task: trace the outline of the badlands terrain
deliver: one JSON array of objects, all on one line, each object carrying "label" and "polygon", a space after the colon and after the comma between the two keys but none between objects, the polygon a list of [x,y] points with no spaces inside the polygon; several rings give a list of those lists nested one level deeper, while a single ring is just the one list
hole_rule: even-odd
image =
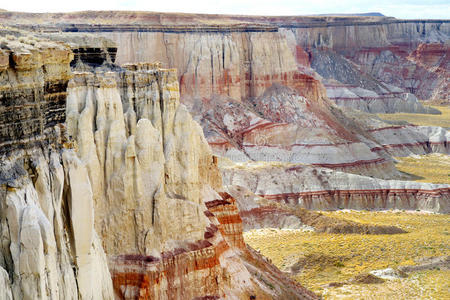
[{"label": "badlands terrain", "polygon": [[280,299],[357,298],[442,299],[448,296],[450,186],[449,75],[450,20],[403,20],[381,16],[309,16],[276,17],[99,11],[45,14],[0,11],[0,299]]}]

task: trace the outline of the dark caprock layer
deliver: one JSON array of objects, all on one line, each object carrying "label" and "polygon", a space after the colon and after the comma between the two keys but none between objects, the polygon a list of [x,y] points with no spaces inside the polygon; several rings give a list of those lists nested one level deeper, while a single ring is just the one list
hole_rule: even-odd
[{"label": "dark caprock layer", "polygon": [[[33,145],[37,142],[53,138],[45,135],[46,129],[65,122],[65,105],[66,103],[68,79],[61,79],[59,80],[46,81],[43,83],[35,82],[32,87],[18,88],[14,87],[0,91],[0,153],[5,153],[18,148],[26,148]],[[2,73],[7,71],[0,71]]]}]

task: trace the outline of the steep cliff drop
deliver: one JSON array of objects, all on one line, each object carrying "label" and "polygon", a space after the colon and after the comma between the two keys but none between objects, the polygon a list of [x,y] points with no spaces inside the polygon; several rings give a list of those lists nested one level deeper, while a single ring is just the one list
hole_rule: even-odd
[{"label": "steep cliff drop", "polygon": [[[354,108],[367,112],[394,112],[399,111],[439,113],[422,105],[402,81],[400,87],[388,84],[358,63],[355,57],[367,48],[400,47],[413,66],[427,65],[430,70],[439,64],[441,71],[435,74],[445,75],[446,63],[431,57],[425,49],[412,53],[415,48],[432,40],[445,50],[448,37],[448,20],[414,21],[375,16],[363,17],[275,17],[200,15],[192,14],[166,14],[146,12],[82,12],[67,14],[50,14],[32,15],[24,13],[0,13],[0,20],[26,29],[53,32],[62,31],[66,34],[52,34],[56,37],[85,31],[95,38],[105,37],[115,42],[113,55],[118,64],[135,63],[142,61],[161,61],[165,66],[177,68],[182,101],[197,121],[201,121],[205,136],[216,154],[238,161],[257,160],[305,163],[337,170],[387,179],[403,177],[394,168],[392,152],[417,154],[446,151],[447,135],[438,129],[408,127],[402,131],[402,139],[382,138],[383,132],[400,131],[385,123],[386,130],[374,131],[334,106],[333,102],[345,108]],[[90,51],[85,47],[79,53]]]},{"label": "steep cliff drop", "polygon": [[71,74],[69,63],[74,58],[70,48],[64,44],[26,37],[7,36],[0,51],[1,70],[0,147],[1,156],[0,179],[0,223],[1,228],[0,271],[2,275],[0,294],[1,299],[113,299],[112,283],[106,257],[99,238],[94,229],[93,195],[87,171],[66,139],[64,122],[65,118],[67,87]]},{"label": "steep cliff drop", "polygon": [[1,296],[7,299],[221,299],[316,299],[315,295],[287,278],[264,258],[243,243],[242,224],[233,198],[223,191],[221,176],[201,129],[180,102],[176,70],[161,69],[159,64],[131,64],[123,67],[111,66],[110,56],[101,49],[90,49],[86,55],[80,55],[73,76],[69,67],[73,54],[68,45],[39,38],[17,37],[22,34],[11,30],[0,58],[2,65],[1,182],[0,215],[2,244],[0,250]]}]

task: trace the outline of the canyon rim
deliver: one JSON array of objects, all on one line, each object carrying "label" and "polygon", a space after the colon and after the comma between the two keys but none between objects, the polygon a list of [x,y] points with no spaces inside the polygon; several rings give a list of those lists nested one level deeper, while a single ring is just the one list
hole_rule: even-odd
[{"label": "canyon rim", "polygon": [[[429,157],[440,158],[439,169],[450,174],[450,136],[447,125],[434,126],[383,119],[381,115],[414,114],[428,118],[444,114],[450,102],[449,79],[450,19],[398,19],[381,15],[271,16],[219,15],[117,11],[88,11],[65,13],[29,13],[0,11],[0,299],[312,299],[340,297],[341,286],[355,289],[375,284],[387,285],[391,282],[406,282],[401,288],[410,298],[408,280],[422,270],[434,270],[439,285],[449,284],[442,281],[449,269],[448,214],[450,210],[450,187],[448,179],[418,181],[420,176],[400,171],[397,163],[403,157],[425,161]],[[339,270],[360,253],[351,256],[313,254],[303,249],[309,234],[340,239],[366,237],[406,240],[415,233],[414,217],[423,214],[435,220],[439,235],[419,245],[426,250],[394,266],[391,260],[384,270],[369,269],[343,276]],[[250,238],[266,232],[268,245],[291,231],[303,236],[282,260],[264,256],[271,252]],[[323,267],[330,279],[319,288],[304,278],[314,266]],[[372,223],[369,218],[382,211],[387,217],[394,213],[406,215],[404,222]]]}]

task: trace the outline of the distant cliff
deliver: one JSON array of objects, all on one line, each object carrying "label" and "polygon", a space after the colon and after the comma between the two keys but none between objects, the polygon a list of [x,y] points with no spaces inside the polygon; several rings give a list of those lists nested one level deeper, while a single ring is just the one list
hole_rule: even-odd
[{"label": "distant cliff", "polygon": [[[314,64],[316,57],[311,51],[326,48],[348,59],[360,66],[355,72],[372,76],[373,80],[382,82],[363,87],[380,94],[380,89],[372,86],[381,84],[385,94],[393,92],[392,88],[383,84],[393,85],[422,99],[435,98],[448,98],[446,82],[441,79],[448,75],[448,58],[439,64],[441,71],[437,72],[431,65],[425,66],[420,57],[411,60],[408,56],[421,44],[442,44],[439,54],[434,50],[433,55],[447,55],[450,20],[403,20],[381,16],[293,16],[279,17],[154,13],[146,12],[89,12],[50,14],[34,14],[3,12],[0,16],[0,21],[27,29],[52,32],[92,32],[109,37],[118,44],[118,63],[146,61],[160,61],[168,67],[175,67],[180,70],[181,86],[182,96],[186,95],[183,85],[195,86],[186,92],[202,97],[216,93],[229,95],[234,98],[261,95],[258,91],[274,82],[294,81],[292,77],[295,72],[305,73],[305,69],[299,68],[291,59],[295,59],[299,66]],[[354,85],[344,74],[331,74],[331,77],[345,84]],[[402,101],[394,95],[390,95],[390,102]],[[202,81],[207,87],[196,87]],[[407,109],[407,105],[397,109]],[[286,53],[286,45],[290,52]]]},{"label": "distant cliff", "polygon": [[[47,36],[76,36],[78,31],[115,42],[116,46],[111,45],[111,57],[119,64],[147,61],[159,61],[165,66],[177,68],[181,100],[197,120],[201,120],[204,132],[215,153],[237,160],[276,160],[307,163],[386,178],[398,177],[389,154],[383,154],[384,148],[380,139],[369,132],[361,132],[356,128],[365,126],[348,120],[332,104],[374,113],[399,112],[439,113],[435,109],[425,108],[411,91],[425,99],[425,94],[445,98],[448,71],[446,53],[450,24],[448,20],[400,20],[388,17],[370,16],[361,17],[347,16],[273,17],[146,13],[142,12],[81,12],[64,14],[0,13],[0,20],[31,30],[47,31]],[[418,133],[400,141],[398,150],[410,144],[425,143],[431,139]],[[436,151],[436,147],[421,148],[409,147],[416,153]],[[302,97],[303,102],[289,101],[283,98],[293,94]],[[287,87],[289,92],[276,96],[279,86]],[[439,143],[447,144],[445,135],[439,139]],[[74,52],[85,53],[89,50],[80,49]],[[258,102],[264,102],[266,107],[260,106]]]}]

